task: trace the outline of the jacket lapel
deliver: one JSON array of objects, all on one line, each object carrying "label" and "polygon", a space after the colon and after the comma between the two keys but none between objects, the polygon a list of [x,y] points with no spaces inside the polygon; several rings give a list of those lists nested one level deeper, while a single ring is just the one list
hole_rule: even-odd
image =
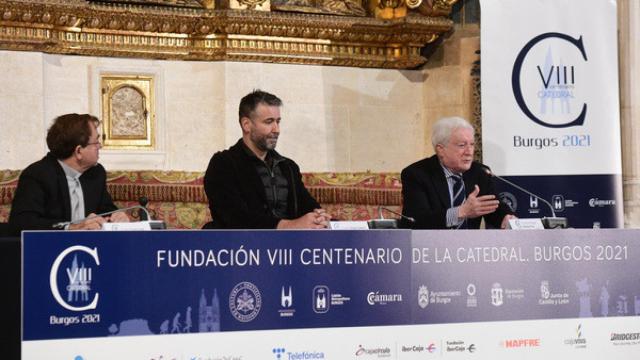
[{"label": "jacket lapel", "polygon": [[474,189],[476,184],[472,179],[472,170],[470,167],[470,169],[463,173],[463,179],[465,186],[465,190],[467,198],[468,196]]},{"label": "jacket lapel", "polygon": [[449,192],[449,188],[447,182],[444,172],[438,160],[436,155],[434,155],[429,163],[429,168],[426,173],[430,174],[431,180],[438,195],[438,197],[444,207],[447,208],[451,207],[451,201]]},{"label": "jacket lapel", "polygon": [[66,219],[71,219],[71,209],[69,189],[67,180],[63,170],[61,166],[55,158],[52,158],[53,165],[55,168],[56,177],[55,181],[58,188],[59,193],[64,215]]},{"label": "jacket lapel", "polygon": [[253,189],[263,202],[266,202],[266,195],[264,191],[264,185],[258,174],[258,173],[248,154],[246,154],[242,143],[242,138],[234,146],[234,155],[238,160],[234,163],[238,165],[238,171],[241,172],[241,178],[247,181],[247,189]]}]

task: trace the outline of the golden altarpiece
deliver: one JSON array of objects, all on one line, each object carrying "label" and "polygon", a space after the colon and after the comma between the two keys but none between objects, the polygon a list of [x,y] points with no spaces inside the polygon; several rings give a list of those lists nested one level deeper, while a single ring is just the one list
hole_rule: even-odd
[{"label": "golden altarpiece", "polygon": [[448,17],[456,0],[107,0],[5,0],[0,3],[0,49],[83,55],[163,59],[215,61],[242,61],[405,69],[422,65],[426,61],[419,50],[453,28],[453,23]]},{"label": "golden altarpiece", "polygon": [[[74,55],[201,61],[240,61],[401,69],[414,68],[425,63],[427,59],[421,55],[421,49],[452,29],[454,23],[448,18],[455,0],[69,0],[9,0],[0,2],[0,49]],[[154,98],[154,77],[136,73],[119,72],[99,74],[104,143],[106,149],[147,151],[156,149],[156,108]]]}]

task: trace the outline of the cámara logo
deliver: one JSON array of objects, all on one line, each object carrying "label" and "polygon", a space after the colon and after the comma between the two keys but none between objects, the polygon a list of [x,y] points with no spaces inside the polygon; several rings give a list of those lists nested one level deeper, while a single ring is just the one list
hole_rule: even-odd
[{"label": "c\u00e1mara logo", "polygon": [[374,292],[369,292],[367,295],[367,303],[370,305],[386,305],[390,303],[397,302],[403,302],[402,294],[381,294],[377,291]]}]

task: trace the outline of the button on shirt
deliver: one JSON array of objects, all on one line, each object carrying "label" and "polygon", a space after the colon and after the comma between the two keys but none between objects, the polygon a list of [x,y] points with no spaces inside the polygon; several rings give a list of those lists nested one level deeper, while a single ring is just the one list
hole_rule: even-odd
[{"label": "button on shirt", "polygon": [[458,228],[464,223],[465,219],[458,217],[459,206],[453,207],[454,199],[453,187],[456,181],[456,177],[459,177],[462,181],[462,174],[456,174],[452,172],[447,168],[441,165],[443,169],[447,181],[449,192],[450,199],[450,203],[453,206],[447,210],[446,215],[446,226],[450,228]]},{"label": "button on shirt", "polygon": [[81,184],[79,179],[82,174],[76,170],[70,167],[63,162],[58,160],[59,164],[61,165],[66,177],[69,190],[70,201],[71,207],[71,221],[79,220],[84,218],[85,214],[84,199]]}]

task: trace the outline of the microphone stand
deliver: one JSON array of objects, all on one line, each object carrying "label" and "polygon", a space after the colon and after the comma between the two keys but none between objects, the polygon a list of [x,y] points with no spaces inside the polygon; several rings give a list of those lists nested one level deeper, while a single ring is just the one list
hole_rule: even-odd
[{"label": "microphone stand", "polygon": [[[88,219],[95,217],[101,217],[109,215],[118,212],[125,212],[131,210],[138,209],[142,210],[140,215],[141,221],[145,221],[149,223],[151,229],[166,229],[166,225],[163,221],[157,220],[148,220],[152,218],[151,217],[149,212],[146,207],[142,205],[135,205],[130,207],[119,209],[94,215],[89,216],[84,218],[71,221],[60,222],[52,225],[52,228],[57,229],[63,229],[67,226],[80,223]],[[140,200],[141,204],[144,200],[144,205],[147,203],[146,198],[142,197]]]},{"label": "microphone stand", "polygon": [[527,194],[536,198],[541,201],[548,206],[551,212],[552,217],[543,217],[541,220],[545,228],[549,229],[564,228],[568,228],[568,222],[566,217],[557,217],[553,207],[551,203],[541,197],[506,179],[493,173],[487,166],[483,166],[484,172],[491,177],[496,178],[509,185]]},{"label": "microphone stand", "polygon": [[406,220],[412,223],[415,223],[415,219],[404,215],[394,211],[382,206],[378,206],[379,219],[372,219],[367,222],[370,229],[398,229],[398,223],[397,219],[388,219],[384,218],[382,210],[385,210]]}]

